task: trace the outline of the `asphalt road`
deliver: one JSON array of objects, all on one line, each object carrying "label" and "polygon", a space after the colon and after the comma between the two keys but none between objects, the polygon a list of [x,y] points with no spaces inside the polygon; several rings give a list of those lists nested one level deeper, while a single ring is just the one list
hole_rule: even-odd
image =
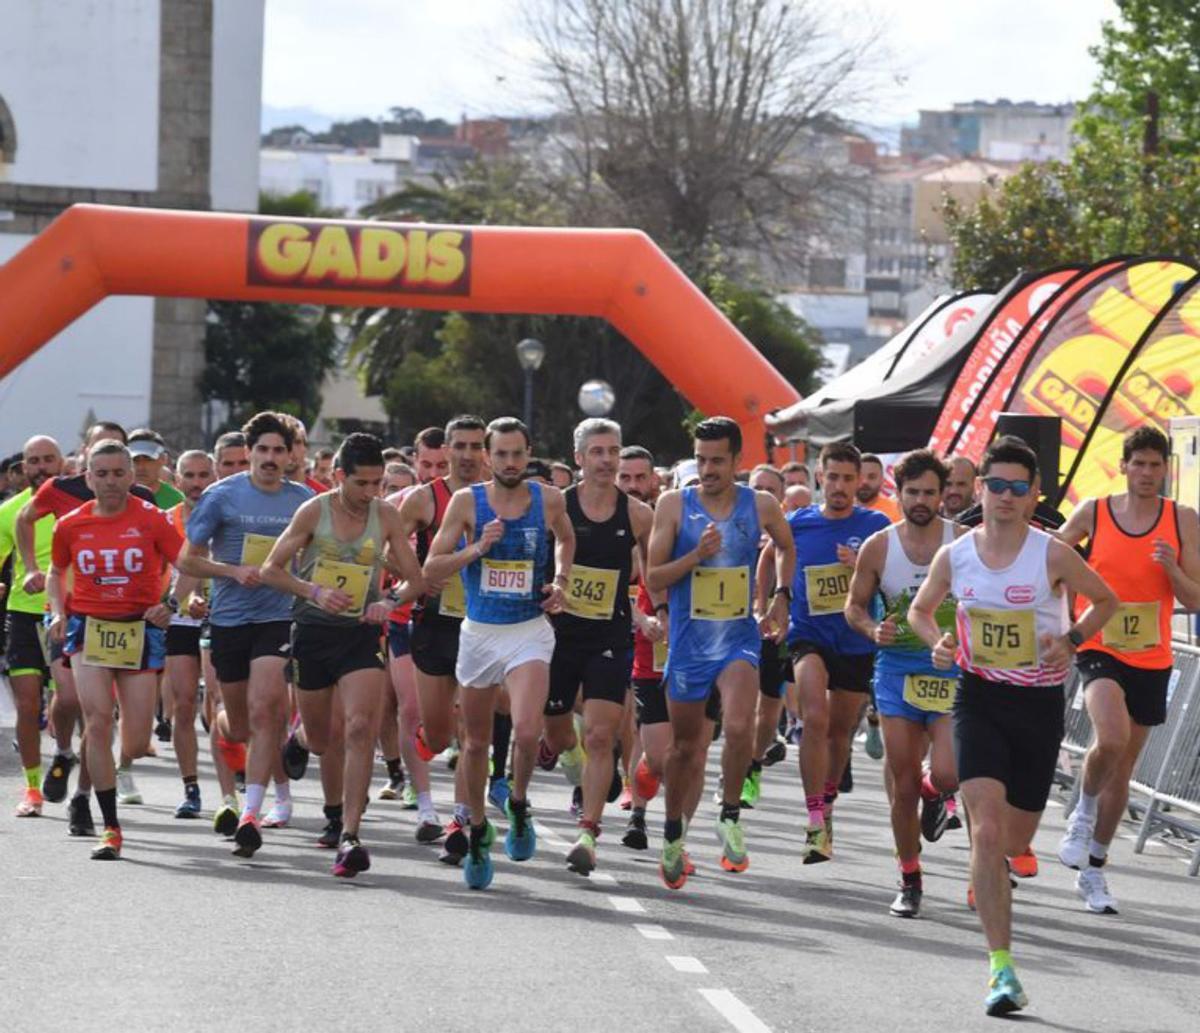
[{"label": "asphalt road", "polygon": [[[805,868],[798,863],[799,784],[794,758],[766,772],[763,804],[744,818],[753,863],[741,876],[719,870],[713,804],[704,803],[688,845],[700,869],[680,894],[664,890],[655,870],[661,811],[654,806],[652,850],[638,855],[620,846],[623,811],[608,815],[597,874],[585,881],[561,863],[573,828],[562,774],[537,775],[533,798],[542,834],[536,859],[517,866],[497,846],[494,886],[483,894],[466,889],[459,871],[435,863],[436,849],[414,842],[415,815],[392,803],[372,803],[363,830],[374,868],[351,882],[330,876],[331,855],[313,845],[322,823],[315,771],[297,786],[293,827],[272,833],[252,863],[235,859],[207,822],[179,822],[171,816],[180,794],[170,746],[135,769],[147,805],[124,808],[125,856],[119,864],[89,862],[90,842],[68,839],[63,805],[49,805],[40,821],[11,818],[20,778],[15,754],[5,745],[0,754],[4,809],[0,817],[0,1029],[6,1033],[88,1030],[431,1030],[812,1031],[996,1029],[982,1009],[987,963],[978,922],[965,906],[967,844],[960,830],[927,849],[925,914],[915,922],[888,917],[895,876],[879,766],[855,748],[856,791],[839,801],[837,853],[833,863]],[[1200,1000],[1200,880],[1187,878],[1180,855],[1162,847],[1136,857],[1127,838],[1114,846],[1109,883],[1123,906],[1120,916],[1089,916],[1073,894],[1073,878],[1052,856],[1062,825],[1062,808],[1052,805],[1036,842],[1043,871],[1017,889],[1015,957],[1032,1006],[1016,1020],[1062,1031],[1195,1031]],[[207,813],[217,793],[210,769],[201,766]],[[439,762],[436,789],[444,802],[451,787]]]}]

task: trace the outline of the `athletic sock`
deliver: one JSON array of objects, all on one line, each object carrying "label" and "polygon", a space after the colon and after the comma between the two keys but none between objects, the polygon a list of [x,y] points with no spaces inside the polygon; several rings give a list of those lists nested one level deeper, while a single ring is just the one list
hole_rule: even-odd
[{"label": "athletic sock", "polygon": [[1103,867],[1106,862],[1109,848],[1109,844],[1103,844],[1092,838],[1089,848],[1089,856],[1090,866],[1097,867]]},{"label": "athletic sock", "polygon": [[927,772],[923,774],[920,787],[920,794],[923,800],[935,800],[941,795],[932,782],[930,774]]},{"label": "athletic sock", "polygon": [[491,776],[492,781],[504,778],[507,767],[512,730],[512,723],[511,716],[507,714],[495,714],[494,719],[492,739],[492,752],[493,772]]},{"label": "athletic sock", "polygon": [[1079,799],[1074,812],[1079,818],[1088,820],[1090,823],[1094,823],[1097,816],[1098,804],[1098,795],[1092,795],[1081,791]]},{"label": "athletic sock", "polygon": [[39,763],[24,770],[24,774],[27,788],[32,789],[39,789],[41,784],[42,774],[42,765]]},{"label": "athletic sock", "polygon": [[243,809],[243,816],[251,816],[257,818],[261,810],[265,795],[266,787],[262,784],[247,784],[245,791],[245,801]]},{"label": "athletic sock", "polygon": [[740,818],[740,806],[736,804],[732,804],[723,803],[721,808],[720,821],[727,821],[738,822]]},{"label": "athletic sock", "polygon": [[198,785],[198,776],[194,774],[191,775],[183,776],[182,780],[185,787],[185,792],[188,786],[193,785]]},{"label": "athletic sock", "polygon": [[915,886],[920,889],[921,881],[921,870],[919,856],[908,859],[899,859],[899,866],[903,882],[905,886]]},{"label": "athletic sock", "polygon": [[456,802],[454,806],[454,817],[461,825],[470,826],[470,807],[465,803],[460,803]]},{"label": "athletic sock", "polygon": [[431,792],[426,791],[417,793],[418,809],[419,813],[426,813],[434,810]]},{"label": "athletic sock", "polygon": [[106,790],[96,790],[96,795],[101,812],[104,826],[110,828],[120,828],[117,811],[116,789],[114,787]]},{"label": "athletic sock", "polygon": [[342,821],[344,811],[341,803],[331,805],[327,804],[323,806],[323,811],[324,815],[328,821]]},{"label": "athletic sock", "polygon": [[664,822],[664,840],[668,842],[673,842],[682,838],[683,834],[683,825],[682,818],[671,819],[667,818]]},{"label": "athletic sock", "polygon": [[825,803],[823,794],[817,794],[806,797],[806,808],[808,812],[808,822],[810,826],[820,826],[824,824]]},{"label": "athletic sock", "polygon": [[595,838],[599,838],[601,829],[599,822],[581,818],[578,823],[578,825],[581,831],[590,833]]},{"label": "athletic sock", "polygon": [[763,766],[760,760],[753,760],[751,763],[747,772],[747,778],[751,777],[754,773],[762,771]]},{"label": "athletic sock", "polygon": [[399,757],[391,759],[385,759],[385,763],[389,778],[394,779],[398,778],[403,779],[404,772],[403,771],[401,759]]},{"label": "athletic sock", "polygon": [[291,800],[290,783],[284,782],[275,784],[274,796],[277,803],[289,803]]},{"label": "athletic sock", "polygon": [[830,781],[827,781],[824,788],[823,801],[825,810],[830,811],[839,794],[838,783]]},{"label": "athletic sock", "polygon": [[478,825],[471,825],[469,841],[472,847],[476,846],[482,843],[486,834],[488,824],[486,820]]},{"label": "athletic sock", "polygon": [[1009,949],[1001,949],[999,950],[989,951],[989,956],[991,971],[993,974],[1004,968],[1013,966],[1013,960]]},{"label": "athletic sock", "polygon": [[635,819],[645,823],[646,807],[638,807],[636,806],[631,808],[631,819]]}]

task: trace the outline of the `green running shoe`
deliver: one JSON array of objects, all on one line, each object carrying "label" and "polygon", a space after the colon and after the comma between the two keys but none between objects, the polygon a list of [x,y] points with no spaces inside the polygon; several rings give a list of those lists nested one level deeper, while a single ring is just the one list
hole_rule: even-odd
[{"label": "green running shoe", "polygon": [[218,835],[231,838],[236,830],[240,816],[237,800],[235,796],[226,796],[223,801],[222,806],[215,812],[213,822],[214,832]]},{"label": "green running shoe", "polygon": [[568,870],[586,877],[596,868],[596,839],[589,831],[581,831],[577,841],[567,855],[566,859]]},{"label": "green running shoe", "polygon": [[664,884],[668,889],[677,890],[681,889],[687,881],[687,859],[684,847],[684,838],[671,841],[664,841],[660,861],[660,876]]},{"label": "green running shoe", "polygon": [[723,869],[730,872],[743,872],[749,867],[749,860],[745,847],[744,831],[739,822],[728,819],[720,819],[716,825],[717,834],[723,848],[720,864]]},{"label": "green running shoe", "polygon": [[401,795],[402,809],[407,810],[414,810],[418,809],[418,805],[417,792],[414,785],[410,782],[406,782],[402,788]]},{"label": "green running shoe", "polygon": [[989,991],[985,1000],[986,1013],[990,1016],[1003,1016],[1027,1007],[1028,999],[1012,967],[1008,965],[992,974],[989,980]]},{"label": "green running shoe", "polygon": [[806,837],[804,846],[802,850],[802,863],[806,865],[819,863],[830,860],[832,855],[832,847],[830,843],[826,826],[809,825],[806,830]]},{"label": "green running shoe", "polygon": [[761,795],[761,770],[754,770],[749,773],[743,783],[740,802],[743,808],[753,808],[759,800]]},{"label": "green running shoe", "polygon": [[464,883],[470,888],[479,890],[486,889],[492,881],[494,872],[490,849],[495,839],[495,828],[491,823],[486,821],[483,836],[469,845],[467,853],[463,860]]}]

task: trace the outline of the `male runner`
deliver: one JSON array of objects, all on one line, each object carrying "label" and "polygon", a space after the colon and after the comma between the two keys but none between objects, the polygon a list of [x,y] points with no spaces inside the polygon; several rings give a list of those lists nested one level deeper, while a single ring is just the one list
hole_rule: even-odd
[{"label": "male runner", "polygon": [[[163,512],[152,503],[129,497],[134,477],[132,459],[124,443],[104,439],[89,449],[87,479],[96,497],[60,519],[54,530],[47,594],[51,610],[50,638],[64,643],[64,654],[75,658],[76,687],[83,707],[88,748],[86,759],[104,821],[104,832],[91,857],[100,861],[120,858],[122,837],[117,808],[112,742],[114,681],[120,713],[121,751],[131,759],[145,754],[154,712],[158,673],[163,667],[169,610],[160,602],[163,567],[176,560],[183,542]],[[72,573],[70,609],[66,597],[66,572]]]},{"label": "male runner", "polygon": [[[907,453],[893,468],[904,519],[872,535],[860,549],[844,612],[849,625],[879,646],[874,669],[874,696],[882,721],[892,828],[901,876],[900,891],[889,909],[893,917],[918,918],[923,892],[920,862],[920,834],[932,842],[941,837],[946,819],[944,796],[956,787],[951,724],[946,718],[953,707],[959,672],[934,669],[929,650],[908,625],[907,611],[938,549],[953,542],[956,525],[937,516],[949,470],[935,454],[923,449]],[[954,632],[955,602],[947,598],[936,615],[942,631]],[[884,598],[885,615],[879,620],[870,611],[877,593]],[[931,772],[925,777],[922,762],[931,744]]]},{"label": "male runner", "polygon": [[792,461],[783,465],[780,470],[785,482],[785,490],[795,486],[807,488],[811,487],[809,470],[802,462]]},{"label": "male runner", "polygon": [[[440,589],[451,576],[464,569],[467,616],[462,625],[456,677],[463,690],[461,699],[465,737],[460,767],[464,767],[471,819],[469,847],[463,877],[470,888],[485,889],[493,875],[489,849],[495,835],[485,813],[488,761],[497,692],[502,683],[509,693],[515,743],[511,792],[506,806],[510,824],[505,843],[506,854],[516,862],[531,858],[537,845],[527,794],[549,689],[549,664],[554,648],[554,632],[545,614],[561,611],[576,541],[560,491],[522,478],[531,451],[526,426],[515,418],[500,418],[490,423],[484,438],[494,480],[457,491],[446,510],[424,566],[431,589]],[[548,531],[555,535],[555,576],[550,584],[541,584],[548,568]]]},{"label": "male runner", "polygon": [[[954,712],[956,761],[971,832],[971,881],[989,952],[991,972],[985,1006],[988,1015],[1003,1015],[1028,1005],[1011,958],[1011,891],[1005,857],[1022,852],[1035,834],[1051,788],[1064,725],[1063,681],[1075,650],[1095,634],[1117,613],[1118,597],[1075,551],[1029,524],[1038,496],[1037,455],[1020,439],[1001,436],[986,451],[981,470],[983,524],[939,551],[908,612],[910,627],[933,651],[934,667],[948,671],[956,660],[963,672]],[[957,636],[941,630],[935,612],[949,593],[957,600]],[[1067,620],[1067,591],[1092,600],[1072,626]]]},{"label": "male runner", "polygon": [[162,436],[153,430],[143,428],[132,431],[127,442],[134,462],[137,482],[153,494],[158,507],[167,511],[183,501],[184,495],[175,486],[164,480],[163,474],[167,461],[168,451]]},{"label": "male runner", "polygon": [[333,477],[333,471],[335,452],[329,448],[321,448],[315,453],[311,475],[312,479],[325,486],[327,490],[334,486]]},{"label": "male runner", "polygon": [[[265,584],[296,596],[291,644],[303,727],[296,733],[302,747],[323,755],[339,735],[344,735],[344,826],[332,872],[337,877],[351,877],[370,868],[369,854],[359,839],[359,825],[368,794],[375,743],[386,680],[379,630],[390,609],[416,596],[421,588],[420,571],[395,509],[378,497],[384,471],[381,442],[371,434],[352,433],[343,441],[335,460],[335,488],[303,503],[273,547],[261,573]],[[381,572],[385,568],[403,580],[406,586],[381,603]],[[341,732],[333,715],[335,704],[341,712]],[[298,555],[298,577],[289,571]]]},{"label": "male runner", "polygon": [[[651,592],[669,591],[670,641],[665,677],[673,741],[666,763],[666,814],[660,873],[666,887],[680,890],[688,879],[683,820],[687,792],[703,778],[705,709],[714,681],[721,695],[725,739],[722,760],[724,799],[716,830],[722,845],[722,867],[731,872],[744,871],[750,864],[740,820],[740,792],[753,752],[761,637],[768,636],[780,641],[786,630],[787,597],[795,559],[794,546],[778,502],[770,495],[735,483],[742,443],[740,427],[728,417],[714,417],[698,423],[693,436],[700,486],[664,493],[656,507],[645,582]],[[775,545],[777,588],[770,609],[760,624],[751,612],[759,540],[765,530]]]},{"label": "male runner", "polygon": [[949,519],[954,519],[974,506],[976,502],[975,486],[977,473],[974,463],[965,457],[953,457],[948,460],[950,472],[943,497],[941,515]]},{"label": "male runner", "polygon": [[811,865],[832,859],[832,813],[849,753],[851,732],[858,724],[872,681],[875,644],[847,624],[844,609],[856,556],[865,540],[891,523],[885,514],[855,505],[862,469],[861,455],[853,445],[841,443],[824,446],[818,459],[824,487],[824,504],[795,511],[786,517],[796,544],[796,566],[788,638],[804,723],[799,752],[799,765],[804,788],[808,818],[802,863]]},{"label": "male runner", "polygon": [[241,431],[232,431],[221,435],[214,444],[213,453],[217,479],[222,479],[249,469],[250,461],[245,436]]},{"label": "male runner", "polygon": [[871,453],[866,453],[861,455],[861,475],[857,493],[858,504],[866,508],[881,512],[893,523],[901,519],[901,510],[896,500],[882,493],[883,481],[883,463],[879,456]]},{"label": "male runner", "polygon": [[275,542],[301,504],[313,495],[306,486],[284,479],[284,467],[292,453],[292,428],[278,413],[258,413],[242,428],[252,457],[249,471],[219,480],[200,497],[187,524],[187,541],[177,566],[192,577],[213,579],[210,619],[213,664],[219,680],[225,705],[214,726],[224,742],[250,743],[244,807],[234,835],[236,856],[250,857],[262,846],[259,815],[288,717],[285,671],[290,655],[290,616],[287,596],[263,583],[261,568]]},{"label": "male runner", "polygon": [[1095,738],[1083,761],[1080,796],[1059,849],[1060,861],[1078,871],[1075,888],[1090,912],[1117,914],[1117,902],[1108,890],[1103,869],[1111,842],[1127,805],[1129,780],[1151,728],[1166,720],[1168,686],[1172,672],[1171,619],[1176,599],[1186,610],[1200,609],[1200,531],[1195,510],[1161,497],[1169,462],[1169,440],[1156,427],[1142,426],[1129,434],[1123,444],[1121,470],[1127,480],[1124,494],[1087,500],[1074,510],[1057,537],[1072,547],[1088,538],[1087,564],[1113,588],[1121,602],[1116,617],[1082,646],[1075,660]]},{"label": "male runner", "polygon": [[575,550],[563,612],[552,617],[556,641],[550,671],[550,692],[545,708],[545,743],[551,751],[565,754],[578,744],[573,719],[576,698],[582,687],[585,760],[582,772],[582,803],[578,839],[566,857],[569,869],[586,877],[596,867],[596,842],[600,834],[602,813],[614,780],[614,752],[629,686],[632,625],[629,588],[635,547],[644,561],[654,513],[649,507],[619,490],[615,482],[621,450],[621,427],[612,420],[589,417],[574,429],[575,461],[583,480],[564,491],[566,510],[574,532]]}]

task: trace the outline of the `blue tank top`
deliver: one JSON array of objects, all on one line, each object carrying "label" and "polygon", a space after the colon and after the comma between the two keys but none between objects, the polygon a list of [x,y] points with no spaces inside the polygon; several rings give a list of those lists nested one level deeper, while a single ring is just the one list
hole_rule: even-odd
[{"label": "blue tank top", "polygon": [[[550,552],[546,526],[541,484],[529,480],[530,507],[520,518],[504,520],[505,529],[502,538],[493,544],[485,556],[464,568],[464,581],[467,600],[466,613],[469,620],[492,624],[515,624],[541,616],[542,592]],[[475,504],[474,540],[478,540],[485,525],[497,517],[489,502],[485,484],[473,484],[472,488]]]},{"label": "blue tank top", "polygon": [[671,558],[677,559],[695,549],[704,530],[711,521],[723,537],[721,549],[669,588],[670,625],[667,670],[674,664],[704,663],[726,659],[739,650],[748,650],[757,658],[762,642],[752,609],[760,530],[754,490],[737,484],[735,503],[729,517],[718,521],[704,508],[698,487],[683,488],[680,524]]},{"label": "blue tank top", "polygon": [[850,516],[838,519],[826,518],[818,504],[792,512],[787,517],[796,546],[797,555],[787,642],[807,641],[823,646],[843,655],[860,655],[873,652],[876,648],[872,642],[849,626],[843,612],[853,569],[838,562],[837,545],[844,545],[858,551],[870,535],[890,525],[888,518],[882,513],[855,505]]}]

